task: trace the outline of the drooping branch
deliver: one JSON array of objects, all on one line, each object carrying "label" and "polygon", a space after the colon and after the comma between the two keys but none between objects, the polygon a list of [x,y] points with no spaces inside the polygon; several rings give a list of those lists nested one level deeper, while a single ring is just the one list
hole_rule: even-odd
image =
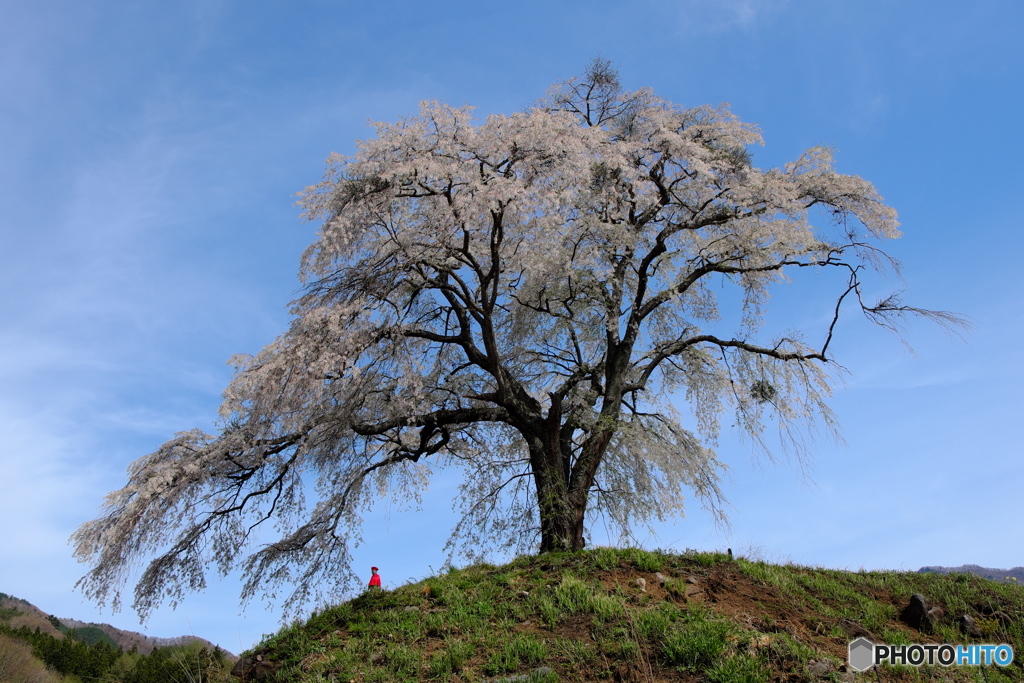
[{"label": "drooping branch", "polygon": [[[418,501],[433,468],[462,467],[463,551],[472,554],[485,547],[564,549],[581,548],[589,514],[606,514],[626,538],[634,525],[682,512],[689,492],[716,511],[720,467],[713,449],[723,411],[734,412],[736,426],[761,444],[767,421],[774,420],[785,443],[833,419],[826,403],[838,366],[829,355],[843,309],[855,299],[869,321],[897,331],[902,317],[919,316],[956,326],[958,316],[908,306],[893,295],[871,305],[863,300],[861,280],[895,265],[875,243],[899,235],[895,213],[865,180],[835,172],[830,149],[816,147],[780,169],[755,169],[747,148],[762,141],[756,127],[739,121],[725,106],[684,109],[645,90],[626,92],[608,62],[597,60],[583,77],[559,84],[536,108],[475,123],[470,109],[425,102],[418,115],[384,125],[350,157],[332,157],[324,180],[302,195],[307,217],[324,221],[315,242],[302,257],[301,277],[306,289],[292,309],[295,319],[285,333],[256,356],[240,358],[222,406],[219,437],[195,431],[180,435],[133,465],[126,487],[110,495],[104,514],[75,533],[76,555],[95,566],[81,583],[92,598],[117,597],[132,567],[148,562],[135,604],[142,611],[202,586],[211,566],[223,572],[242,567],[246,598],[284,583],[294,586],[291,603],[353,587],[350,546],[358,541],[362,516],[379,497]],[[850,275],[837,291],[820,347],[805,346],[798,334],[767,342],[760,333],[772,286],[793,272],[822,273],[840,268]],[[734,303],[711,284],[729,280],[742,293],[738,329],[728,329],[719,308]],[[693,433],[681,427],[680,407],[685,404],[697,424]],[[255,547],[271,521],[276,539]]]},{"label": "drooping branch", "polygon": [[443,409],[420,415],[401,416],[375,423],[352,423],[351,429],[361,436],[377,436],[402,427],[420,427],[430,430],[438,430],[444,427],[481,422],[490,422],[507,423],[510,419],[508,411],[501,407],[478,407],[455,409]]}]

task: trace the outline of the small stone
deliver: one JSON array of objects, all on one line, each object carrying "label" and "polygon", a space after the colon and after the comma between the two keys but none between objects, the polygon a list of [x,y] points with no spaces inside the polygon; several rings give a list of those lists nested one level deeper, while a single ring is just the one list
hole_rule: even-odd
[{"label": "small stone", "polygon": [[659,585],[664,586],[669,579],[668,577],[659,572],[655,572],[655,577],[659,583]]},{"label": "small stone", "polygon": [[684,596],[688,602],[703,602],[705,596],[704,591],[695,585],[687,585],[684,592]]},{"label": "small stone", "polygon": [[686,577],[686,583],[691,584],[696,584],[700,581],[697,577],[690,575]]},{"label": "small stone", "polygon": [[961,614],[957,620],[957,624],[960,631],[965,635],[975,638],[980,638],[982,634],[981,631],[974,618],[966,614]]},{"label": "small stone", "polygon": [[916,593],[912,595],[909,603],[900,614],[900,620],[912,628],[920,630],[930,627],[928,615],[928,605],[923,595]]},{"label": "small stone", "polygon": [[812,661],[807,664],[807,674],[814,676],[821,676],[831,672],[833,669],[831,663],[827,661]]},{"label": "small stone", "polygon": [[405,612],[417,612],[421,609],[417,606],[407,606],[402,610]]},{"label": "small stone", "polygon": [[282,665],[278,663],[268,661],[264,661],[262,655],[257,655],[254,657],[242,657],[235,664],[230,673],[230,675],[243,681],[263,681],[271,679],[277,671]]},{"label": "small stone", "polygon": [[533,671],[529,674],[522,674],[485,679],[485,683],[527,683],[530,681],[543,679],[551,676],[553,672],[549,667],[541,666]]},{"label": "small stone", "polygon": [[646,582],[644,578],[638,578],[634,581],[639,587],[642,592],[646,592]]},{"label": "small stone", "polygon": [[522,597],[528,597],[530,594],[530,592],[525,590],[521,590],[518,594]]}]

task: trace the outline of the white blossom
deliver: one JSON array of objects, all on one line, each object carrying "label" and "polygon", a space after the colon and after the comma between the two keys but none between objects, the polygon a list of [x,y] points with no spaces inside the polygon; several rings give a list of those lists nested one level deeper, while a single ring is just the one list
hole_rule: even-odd
[{"label": "white blossom", "polygon": [[[760,133],[722,107],[681,108],[646,91],[623,92],[608,64],[596,61],[584,78],[564,82],[528,111],[476,121],[470,109],[425,101],[416,116],[378,126],[352,157],[331,156],[324,180],[303,192],[304,215],[323,224],[300,264],[304,293],[293,305],[290,329],[256,355],[232,358],[237,373],[224,394],[219,433],[184,432],[130,466],[127,486],[108,495],[102,516],[82,526],[73,537],[77,556],[93,566],[81,583],[89,597],[116,602],[132,568],[145,564],[133,605],[144,615],[160,602],[204,587],[209,568],[225,573],[240,565],[247,576],[243,597],[289,585],[293,606],[353,587],[349,565],[364,511],[380,498],[416,503],[436,469],[455,467],[465,473],[451,547],[472,554],[486,548],[582,548],[587,519],[600,512],[626,537],[635,525],[680,515],[688,492],[720,514],[719,464],[714,449],[724,412],[759,444],[771,423],[799,456],[807,433],[835,427],[827,402],[837,369],[828,349],[843,304],[852,304],[884,326],[916,310],[890,299],[872,306],[861,300],[861,277],[888,264],[876,241],[899,236],[896,215],[867,181],[835,172],[831,150],[816,147],[782,168],[758,169],[752,165],[749,147],[761,143]],[[763,339],[760,329],[775,283],[818,271],[840,271],[845,279],[823,329]],[[742,294],[740,327],[722,329],[723,284]],[[697,431],[683,429],[674,396],[692,412]]]}]

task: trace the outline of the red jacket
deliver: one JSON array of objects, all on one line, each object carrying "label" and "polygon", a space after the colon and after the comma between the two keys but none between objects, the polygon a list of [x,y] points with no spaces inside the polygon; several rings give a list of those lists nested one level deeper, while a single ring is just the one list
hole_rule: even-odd
[{"label": "red jacket", "polygon": [[381,578],[377,573],[371,576],[369,583],[369,587],[381,587]]}]

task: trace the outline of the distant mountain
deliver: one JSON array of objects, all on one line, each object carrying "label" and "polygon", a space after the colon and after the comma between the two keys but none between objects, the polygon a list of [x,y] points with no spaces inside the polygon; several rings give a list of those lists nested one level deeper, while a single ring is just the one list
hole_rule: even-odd
[{"label": "distant mountain", "polygon": [[[128,651],[135,647],[140,654],[150,654],[155,647],[164,647],[187,644],[193,642],[203,643],[212,651],[216,646],[205,639],[190,635],[173,638],[155,638],[136,632],[123,630],[104,623],[89,623],[69,618],[58,618],[47,613],[25,600],[0,593],[0,623],[15,629],[25,625],[34,631],[37,627],[41,632],[57,637],[68,637],[91,644],[101,640],[105,640]],[[238,659],[234,654],[227,653],[229,659]]]},{"label": "distant mountain", "polygon": [[62,634],[47,614],[28,602],[15,597],[0,593],[0,623],[15,629],[25,626],[32,630],[38,629],[42,632],[55,637],[62,637]]},{"label": "distant mountain", "polygon": [[972,564],[968,564],[957,567],[929,566],[920,568],[917,573],[936,573],[940,574],[961,573],[969,573],[1000,582],[1015,581],[1024,585],[1024,567],[1019,566],[1011,569],[1003,569],[987,568]]}]

